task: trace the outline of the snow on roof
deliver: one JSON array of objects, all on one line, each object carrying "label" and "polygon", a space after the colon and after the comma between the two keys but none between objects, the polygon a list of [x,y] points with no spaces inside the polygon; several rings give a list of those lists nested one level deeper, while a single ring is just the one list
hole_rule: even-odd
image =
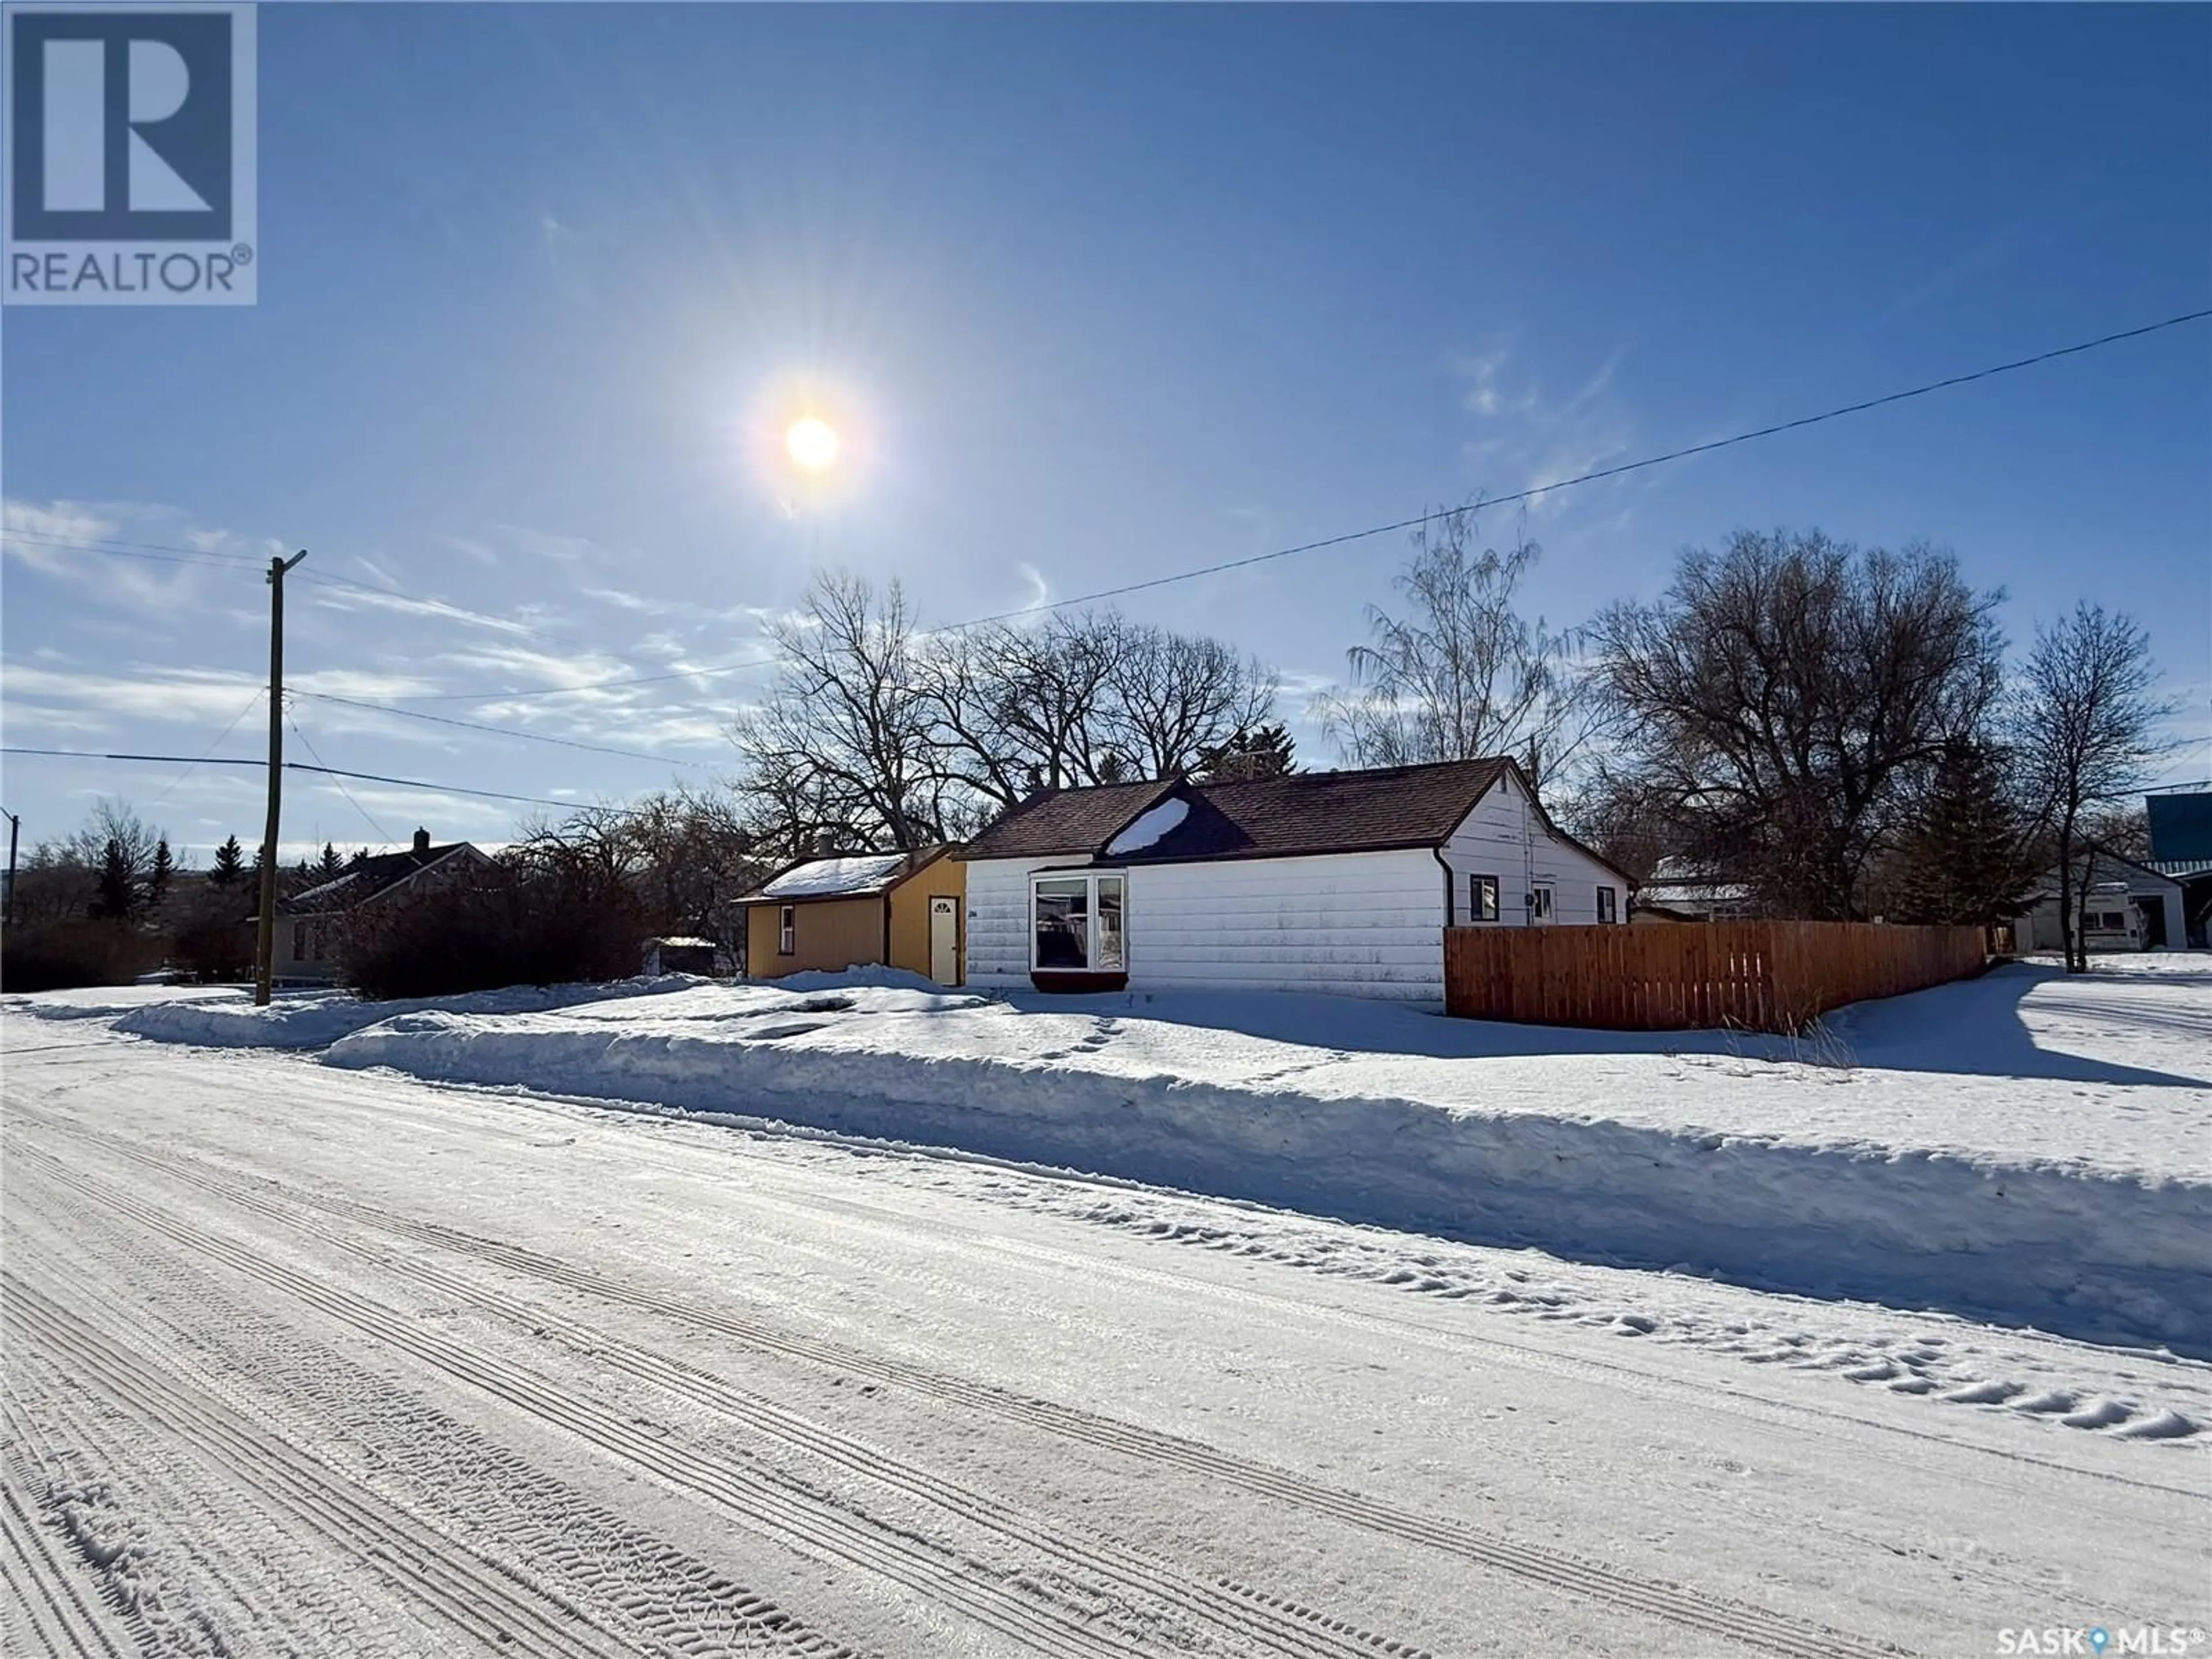
[{"label": "snow on roof", "polygon": [[1106,846],[1105,856],[1118,857],[1153,845],[1183,822],[1189,811],[1189,802],[1178,795],[1158,803],[1138,816]]},{"label": "snow on roof", "polygon": [[647,946],[669,949],[717,949],[714,940],[701,938],[679,936],[651,939],[646,941]]},{"label": "snow on roof", "polygon": [[335,895],[340,890],[355,881],[358,872],[349,871],[335,878],[304,890],[294,895],[293,899],[295,903],[314,901],[319,902]]},{"label": "snow on roof", "polygon": [[1751,887],[1741,884],[1686,880],[1672,881],[1653,880],[1637,890],[1639,899],[1648,902],[1724,902],[1747,901],[1753,896]]},{"label": "snow on roof", "polygon": [[898,853],[819,859],[799,865],[778,876],[760,890],[760,896],[769,900],[866,895],[881,891],[893,883],[905,870],[908,855]]}]

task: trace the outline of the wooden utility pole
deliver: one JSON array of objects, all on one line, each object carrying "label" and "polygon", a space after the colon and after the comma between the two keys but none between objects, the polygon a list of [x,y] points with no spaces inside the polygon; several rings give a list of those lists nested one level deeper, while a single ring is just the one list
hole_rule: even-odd
[{"label": "wooden utility pole", "polygon": [[285,574],[307,556],[304,549],[289,560],[272,556],[267,579],[271,587],[269,752],[267,766],[267,805],[258,907],[255,1004],[264,1006],[270,1001],[273,982],[275,913],[277,891],[277,848],[280,828],[283,723],[283,580]]},{"label": "wooden utility pole", "polygon": [[17,843],[21,821],[20,816],[8,813],[0,808],[0,816],[8,817],[9,825],[8,863],[4,902],[4,913],[0,913],[0,920],[11,927],[15,918],[15,890],[17,876]]}]

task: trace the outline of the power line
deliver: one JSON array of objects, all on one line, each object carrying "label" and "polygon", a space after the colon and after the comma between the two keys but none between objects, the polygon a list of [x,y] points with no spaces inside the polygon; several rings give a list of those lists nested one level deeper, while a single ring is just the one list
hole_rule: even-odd
[{"label": "power line", "polygon": [[[376,834],[380,842],[389,842],[395,840],[359,802],[339,778],[333,776],[331,781],[341,794]],[[288,708],[286,713],[288,722],[317,763],[321,763],[323,759],[313,741]]]},{"label": "power line", "polygon": [[648,752],[568,738],[525,730],[471,721],[330,694],[295,691],[294,696],[472,731],[663,764],[706,769],[709,763],[653,754]]},{"label": "power line", "polygon": [[153,562],[234,570],[251,568],[236,563],[232,557],[185,549],[157,550],[152,547],[99,545],[87,540],[51,537],[10,530],[4,532],[4,538],[9,542],[114,556],[131,557]]},{"label": "power line", "polygon": [[[193,550],[156,544],[118,542],[108,538],[71,538],[7,530],[5,540],[60,550],[258,574],[258,565],[245,562],[251,556],[211,550]],[[755,658],[735,663],[609,678],[568,685],[497,692],[406,694],[404,701],[482,702],[526,699],[722,675],[772,665],[774,659]],[[349,588],[376,597],[403,599],[434,608],[462,622],[473,618],[498,630],[515,632],[571,649],[598,653],[600,648],[576,639],[534,629],[510,619],[472,611],[444,599],[396,587],[381,586],[327,572],[302,572],[295,580],[320,586]]]},{"label": "power line", "polygon": [[[2212,317],[2212,308],[2205,308],[2009,362],[1741,433],[1482,501],[1482,507],[1498,507],[1759,440],[2022,369]],[[1105,599],[1413,528],[1432,514],[1421,515],[1260,554],[1007,611],[957,624],[945,631],[957,631]]]},{"label": "power line", "polygon": [[[1479,505],[1497,507],[1741,445],[2132,340],[2212,317],[2212,308],[2204,308],[1866,399],[1485,500]],[[1088,604],[1409,530],[1434,515],[1425,513],[1366,528],[951,624],[935,632],[957,632]],[[755,658],[732,663],[576,684],[499,692],[422,694],[401,699],[409,702],[492,702],[562,696],[593,690],[709,678],[769,665],[773,659]],[[195,550],[167,549],[154,544],[115,544],[104,547],[10,532],[12,538],[106,552],[127,548],[149,557],[198,553]],[[442,605],[447,602],[327,575],[325,580],[372,592]],[[538,635],[572,647],[579,642]],[[510,625],[525,633],[536,633],[519,623]],[[210,561],[179,557],[180,562]]]},{"label": "power line", "polygon": [[258,687],[254,693],[200,757],[189,764],[154,798],[152,805],[158,805],[200,765],[208,763],[243,720],[258,703],[264,693]]},{"label": "power line", "polygon": [[[404,778],[289,761],[283,763],[283,769],[439,793],[548,806],[567,811],[574,809],[575,801],[493,791],[440,782]],[[177,763],[194,759],[189,756],[90,751],[27,746],[0,745],[0,755],[36,756],[129,763]],[[263,759],[215,757],[199,763],[267,768],[268,762]]]},{"label": "power line", "polygon": [[[260,570],[251,556],[216,550],[196,550],[157,544],[120,542],[104,538],[65,538],[8,530],[6,540],[53,549],[240,572]],[[595,647],[572,637],[547,632],[506,617],[471,611],[447,599],[361,580],[330,572],[302,572],[294,580],[312,585],[351,590],[380,598],[402,599],[495,631],[523,635],[572,650],[595,651]]]}]

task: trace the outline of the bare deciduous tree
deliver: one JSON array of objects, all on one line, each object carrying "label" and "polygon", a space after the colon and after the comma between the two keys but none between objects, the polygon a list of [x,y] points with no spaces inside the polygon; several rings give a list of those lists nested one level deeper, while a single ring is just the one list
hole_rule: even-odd
[{"label": "bare deciduous tree", "polygon": [[1030,629],[1005,624],[931,635],[915,652],[920,677],[935,725],[936,754],[946,784],[983,798],[995,809],[1012,805],[1035,790],[1096,783],[1111,750],[1116,686],[1132,645],[1132,633],[1117,616],[1086,614],[1054,617]]},{"label": "bare deciduous tree", "polygon": [[1347,652],[1352,684],[1319,696],[1314,707],[1323,729],[1349,762],[1364,766],[1390,766],[1514,754],[1538,785],[1559,771],[1589,733],[1566,639],[1519,612],[1516,593],[1541,551],[1522,531],[1509,550],[1478,549],[1475,508],[1454,508],[1425,521],[1413,537],[1414,554],[1394,584],[1407,603],[1399,615],[1374,605],[1367,610],[1370,639]]},{"label": "bare deciduous tree", "polygon": [[2174,706],[2156,694],[2156,674],[2144,631],[2128,617],[2084,604],[2056,626],[2039,630],[2011,711],[2014,741],[2037,800],[2057,835],[2062,940],[2068,971],[2085,971],[2087,965],[2076,925],[2075,860],[2078,830],[2085,810],[2111,803],[2147,783],[2152,763],[2169,748],[2160,731]]},{"label": "bare deciduous tree", "polygon": [[774,623],[770,634],[780,659],[780,673],[764,703],[733,721],[732,736],[744,763],[748,784],[790,805],[811,805],[823,814],[815,829],[905,851],[940,839],[940,797],[932,768],[932,713],[915,672],[915,620],[902,591],[896,582],[880,592],[854,575],[820,574],[811,583],[802,612]]},{"label": "bare deciduous tree", "polygon": [[593,888],[618,882],[635,895],[646,926],[658,932],[704,937],[735,951],[742,938],[742,918],[734,901],[765,879],[782,857],[763,850],[740,799],[724,791],[688,787],[652,793],[628,805],[581,807],[557,822],[542,820],[526,826],[515,853],[527,863],[577,878]]},{"label": "bare deciduous tree", "polygon": [[1951,556],[1922,546],[1861,552],[1821,535],[1740,532],[1718,556],[1698,550],[1683,554],[1669,591],[1656,604],[1618,604],[1605,611],[1590,631],[1601,689],[1618,725],[1619,761],[1686,830],[1692,859],[1752,883],[1768,908],[1786,915],[1842,920],[1859,915],[1861,875],[1893,824],[1900,797],[1954,743],[1978,735],[2001,689],[2002,642],[1993,617],[2001,593],[1969,589]]},{"label": "bare deciduous tree", "polygon": [[1159,627],[1131,625],[1121,629],[1122,647],[1109,679],[1110,702],[1104,721],[1109,752],[1119,756],[1123,776],[1165,779],[1189,771],[1237,735],[1264,725],[1272,713],[1279,680],[1258,661],[1212,638],[1182,635]]},{"label": "bare deciduous tree", "polygon": [[111,842],[119,846],[125,866],[135,882],[150,878],[159,846],[166,838],[166,830],[147,825],[126,800],[104,797],[98,799],[84,822],[58,843],[39,850],[51,862],[66,862],[96,870],[101,866]]},{"label": "bare deciduous tree", "polygon": [[781,672],[765,703],[733,721],[751,830],[762,844],[805,852],[825,832],[847,844],[909,849],[969,831],[1039,790],[1184,774],[1268,720],[1277,684],[1272,672],[1218,641],[1131,623],[1112,611],[1053,617],[1034,626],[999,625],[933,633],[922,629],[896,586],[881,593],[850,576],[817,577],[801,613],[771,629]]}]

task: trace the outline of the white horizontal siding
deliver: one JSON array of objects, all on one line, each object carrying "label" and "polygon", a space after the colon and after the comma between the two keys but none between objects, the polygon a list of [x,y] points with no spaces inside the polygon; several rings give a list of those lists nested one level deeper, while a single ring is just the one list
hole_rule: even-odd
[{"label": "white horizontal siding", "polygon": [[[1443,872],[1429,852],[1417,851],[1132,866],[1125,871],[1129,983],[1132,989],[1290,990],[1435,1001],[1442,1000]],[[972,986],[1006,988],[1029,984],[1029,880],[1031,872],[1066,860],[972,860],[968,866],[969,977]]]},{"label": "white horizontal siding", "polygon": [[1601,884],[1614,888],[1616,920],[1626,920],[1628,895],[1620,878],[1586,854],[1552,835],[1513,775],[1508,772],[1485,796],[1447,842],[1443,855],[1454,872],[1453,921],[1462,925],[1470,924],[1468,875],[1495,875],[1498,879],[1500,926],[1529,926],[1527,896],[1538,884],[1549,884],[1553,890],[1553,922],[1561,925],[1591,925],[1598,921],[1596,889]]},{"label": "white horizontal siding", "polygon": [[970,988],[1004,989],[1030,986],[1030,874],[1036,869],[1076,861],[1064,857],[1058,859],[1008,859],[969,860],[966,866],[966,982]]},{"label": "white horizontal siding", "polygon": [[1434,1001],[1442,1000],[1443,872],[1429,852],[1417,851],[1136,866],[1130,871],[1127,921],[1132,989],[1233,988],[1297,991]]}]

